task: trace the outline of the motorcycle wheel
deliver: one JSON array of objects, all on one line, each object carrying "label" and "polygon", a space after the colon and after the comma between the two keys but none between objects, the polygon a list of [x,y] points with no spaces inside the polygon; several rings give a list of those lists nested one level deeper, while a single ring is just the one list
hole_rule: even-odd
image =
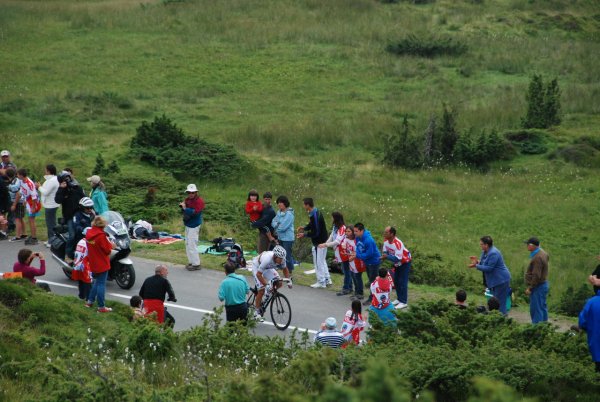
[{"label": "motorcycle wheel", "polygon": [[62,267],[63,272],[70,281],[72,278],[72,269],[64,267]]},{"label": "motorcycle wheel", "polygon": [[129,264],[119,264],[116,268],[114,278],[118,286],[123,289],[129,289],[134,286],[135,280],[135,271],[133,265]]}]

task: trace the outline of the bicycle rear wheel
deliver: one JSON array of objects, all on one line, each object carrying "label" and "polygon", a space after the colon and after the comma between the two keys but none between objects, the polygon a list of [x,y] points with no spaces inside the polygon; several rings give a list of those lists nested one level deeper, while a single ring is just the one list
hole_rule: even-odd
[{"label": "bicycle rear wheel", "polygon": [[278,293],[271,299],[270,308],[270,313],[272,321],[277,329],[281,330],[285,330],[290,324],[292,316],[291,306],[286,296],[282,294]]}]

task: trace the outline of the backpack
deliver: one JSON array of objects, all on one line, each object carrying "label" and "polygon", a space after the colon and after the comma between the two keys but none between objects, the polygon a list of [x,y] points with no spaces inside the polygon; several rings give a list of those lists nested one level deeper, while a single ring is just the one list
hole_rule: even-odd
[{"label": "backpack", "polygon": [[238,268],[242,268],[246,267],[246,261],[244,257],[243,252],[242,246],[236,243],[231,249],[228,253],[227,260],[226,262],[229,262],[233,264]]},{"label": "backpack", "polygon": [[229,252],[235,246],[236,246],[235,240],[232,238],[224,238],[221,237],[213,239],[213,245],[206,251],[225,252]]}]

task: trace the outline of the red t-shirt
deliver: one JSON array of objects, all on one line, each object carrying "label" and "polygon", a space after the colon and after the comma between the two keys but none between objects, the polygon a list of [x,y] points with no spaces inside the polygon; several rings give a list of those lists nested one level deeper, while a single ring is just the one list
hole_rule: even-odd
[{"label": "red t-shirt", "polygon": [[[247,201],[245,208],[245,212],[249,215],[251,221],[254,222],[260,219],[261,213],[263,209],[263,204],[259,201],[251,202],[253,201]],[[256,207],[256,210],[254,210],[254,207]]]}]

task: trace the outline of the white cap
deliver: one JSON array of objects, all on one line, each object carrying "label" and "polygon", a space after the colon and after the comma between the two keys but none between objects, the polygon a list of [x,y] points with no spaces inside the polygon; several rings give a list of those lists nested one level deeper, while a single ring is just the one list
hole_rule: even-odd
[{"label": "white cap", "polygon": [[93,184],[97,184],[100,183],[101,179],[100,176],[96,175],[94,175],[92,176],[87,178],[87,181]]},{"label": "white cap", "polygon": [[335,318],[334,317],[330,317],[325,320],[325,326],[329,329],[335,329],[337,326],[337,322]]},{"label": "white cap", "polygon": [[194,184],[189,184],[186,189],[186,193],[195,192],[197,192],[198,191],[196,185]]},{"label": "white cap", "polygon": [[10,152],[7,150],[3,150],[0,152],[0,156],[10,156]]}]

